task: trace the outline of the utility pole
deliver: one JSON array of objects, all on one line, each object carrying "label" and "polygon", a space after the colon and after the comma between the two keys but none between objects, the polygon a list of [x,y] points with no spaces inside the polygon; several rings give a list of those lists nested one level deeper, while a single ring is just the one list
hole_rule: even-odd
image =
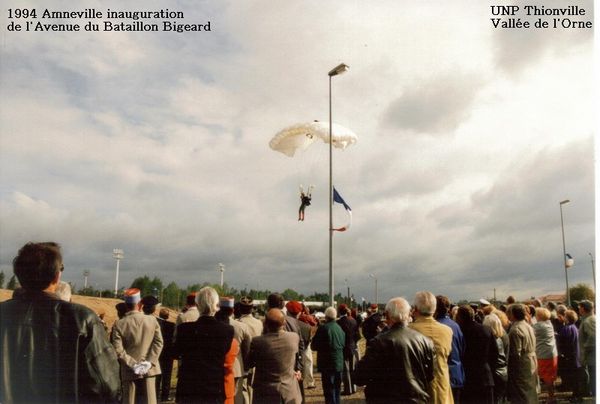
[{"label": "utility pole", "polygon": [[563,213],[562,206],[571,201],[567,199],[559,202],[561,221],[562,243],[563,247],[563,261],[565,274],[566,288],[566,294],[567,304],[569,308],[571,305],[569,289],[568,278],[568,272],[567,259],[565,243],[564,224],[563,217]]},{"label": "utility pole", "polygon": [[220,278],[220,282],[221,290],[223,289],[224,281],[224,277],[225,265],[221,263],[219,263],[218,266],[218,270],[219,270],[221,275]]},{"label": "utility pole", "polygon": [[124,251],[121,249],[113,249],[113,257],[116,261],[116,275],[115,282],[114,297],[116,298],[118,294],[118,287],[119,269],[120,259],[121,261],[124,257]]},{"label": "utility pole", "polygon": [[350,286],[348,285],[348,281],[346,278],[345,281],[347,288],[347,301],[350,308],[352,305],[350,298]]},{"label": "utility pole", "polygon": [[593,277],[594,289],[595,291],[595,262],[594,257],[591,252],[587,254],[589,254],[591,258],[592,273]]}]

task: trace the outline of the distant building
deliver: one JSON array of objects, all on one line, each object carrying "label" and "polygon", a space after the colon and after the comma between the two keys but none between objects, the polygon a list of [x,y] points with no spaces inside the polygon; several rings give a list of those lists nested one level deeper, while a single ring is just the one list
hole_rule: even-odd
[{"label": "distant building", "polygon": [[542,296],[536,297],[544,304],[548,303],[546,302],[562,303],[566,302],[566,295],[567,294],[564,293],[560,294],[550,294]]}]

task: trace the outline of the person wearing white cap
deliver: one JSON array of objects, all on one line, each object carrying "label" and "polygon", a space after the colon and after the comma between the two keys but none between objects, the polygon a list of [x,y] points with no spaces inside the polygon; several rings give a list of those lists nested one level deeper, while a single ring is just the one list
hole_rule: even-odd
[{"label": "person wearing white cap", "polygon": [[56,288],[55,294],[58,295],[61,300],[63,300],[67,302],[71,302],[72,293],[70,284],[66,282],[62,281],[59,281],[59,283]]},{"label": "person wearing white cap", "polygon": [[133,404],[141,401],[150,404],[157,404],[155,376],[161,374],[159,358],[163,345],[163,340],[159,325],[156,319],[141,312],[142,303],[140,289],[132,288],[125,291],[124,298],[127,309],[125,316],[116,322],[113,328],[112,341],[121,365],[121,372],[123,395],[122,404]]}]

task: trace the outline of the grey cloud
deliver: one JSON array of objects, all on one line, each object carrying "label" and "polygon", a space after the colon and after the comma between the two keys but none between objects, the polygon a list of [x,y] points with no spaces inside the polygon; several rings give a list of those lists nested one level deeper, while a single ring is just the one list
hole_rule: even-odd
[{"label": "grey cloud", "polygon": [[[564,209],[567,219],[565,226],[567,237],[567,250],[576,257],[581,269],[585,268],[586,254],[594,247],[594,196],[592,138],[581,141],[571,142],[559,148],[545,149],[507,169],[491,189],[474,195],[470,212],[463,210],[462,214],[466,223],[471,223],[472,229],[462,248],[464,254],[473,260],[469,273],[471,281],[494,283],[491,278],[501,273],[504,280],[513,279],[513,289],[550,290],[560,291],[564,284],[564,273],[561,269],[562,252],[560,222],[559,201],[567,198],[571,199],[571,206],[565,205]],[[590,282],[589,272],[581,270],[572,272],[573,281]],[[544,285],[539,285],[540,279],[544,279]]]},{"label": "grey cloud", "polygon": [[390,104],[384,114],[383,119],[384,124],[396,130],[430,134],[431,135],[449,134],[459,127],[464,120],[468,118],[478,90],[481,84],[480,80],[473,75],[461,74],[447,74],[416,82],[406,87],[402,95]]},{"label": "grey cloud", "polygon": [[544,231],[555,227],[558,213],[558,202],[564,199],[570,198],[574,207],[570,213],[570,221],[577,223],[593,223],[594,186],[593,177],[593,140],[589,138],[585,141],[572,142],[559,149],[546,149],[539,152],[530,159],[523,162],[517,161],[514,167],[503,175],[490,190],[476,194],[472,199],[474,211],[482,213],[484,218],[475,228],[475,237],[485,237],[489,235],[517,231]]},{"label": "grey cloud", "polygon": [[358,196],[377,194],[379,200],[387,198],[396,198],[400,196],[409,197],[415,197],[433,193],[442,189],[449,183],[448,173],[444,173],[441,164],[424,162],[414,158],[415,153],[419,153],[421,144],[417,142],[403,142],[398,140],[391,143],[384,143],[389,147],[383,147],[362,165],[357,168],[358,182],[364,185],[360,188],[364,192]]}]

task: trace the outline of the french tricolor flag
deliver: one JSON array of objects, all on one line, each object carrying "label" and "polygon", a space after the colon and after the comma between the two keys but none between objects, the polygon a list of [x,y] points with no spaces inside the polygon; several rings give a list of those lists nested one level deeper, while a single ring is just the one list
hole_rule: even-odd
[{"label": "french tricolor flag", "polygon": [[565,256],[565,264],[566,268],[569,268],[573,266],[574,264],[574,260],[570,254],[568,253],[566,253]]},{"label": "french tricolor flag", "polygon": [[335,202],[343,205],[348,215],[348,224],[342,227],[331,229],[334,231],[338,231],[342,232],[348,230],[350,227],[352,223],[352,211],[350,207],[344,200],[334,187],[333,190],[333,201]]}]

